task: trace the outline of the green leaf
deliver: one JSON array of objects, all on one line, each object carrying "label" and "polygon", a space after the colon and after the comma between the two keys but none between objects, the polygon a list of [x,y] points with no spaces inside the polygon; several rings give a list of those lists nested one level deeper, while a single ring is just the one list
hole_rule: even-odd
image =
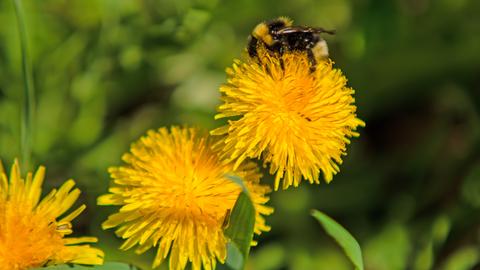
[{"label": "green leaf", "polygon": [[242,252],[241,252],[236,244],[230,241],[227,245],[227,259],[226,263],[229,267],[231,269],[243,269],[244,267],[244,262],[247,260],[243,258]]},{"label": "green leaf", "polygon": [[453,254],[449,256],[442,270],[465,270],[472,269],[476,263],[480,261],[480,256],[478,252],[478,248],[474,246],[467,246],[460,249]]},{"label": "green leaf", "polygon": [[230,241],[227,246],[227,265],[236,270],[244,269],[249,253],[254,231],[255,217],[255,209],[253,204],[241,179],[236,176],[227,176],[233,181],[241,185],[243,189],[236,202],[229,217],[226,214],[226,219],[230,219],[226,223],[228,224],[224,232],[226,236]]},{"label": "green leaf", "polygon": [[478,208],[480,208],[480,164],[477,164],[471,168],[463,183],[462,188],[462,196],[464,201],[468,203],[472,206]]},{"label": "green leaf", "polygon": [[140,269],[132,265],[124,263],[112,262],[108,263],[103,264],[105,265],[93,266],[69,265],[59,265],[40,268],[36,268],[36,270],[138,270]]},{"label": "green leaf", "polygon": [[451,226],[451,221],[449,217],[445,215],[440,215],[435,219],[431,229],[432,241],[434,245],[434,247],[438,247],[442,245],[448,236],[450,232]]},{"label": "green leaf", "polygon": [[420,250],[416,256],[413,267],[414,270],[426,270],[431,269],[433,262],[434,258],[433,249],[433,244],[431,238]]},{"label": "green leaf", "polygon": [[325,230],[342,248],[347,256],[354,265],[356,270],[364,270],[362,254],[359,244],[349,232],[339,224],[331,218],[323,213],[317,210],[312,210],[312,216],[316,218]]},{"label": "green leaf", "polygon": [[281,269],[286,262],[287,248],[283,245],[279,243],[268,243],[257,248],[255,253],[251,255],[249,259],[250,261],[253,269],[258,270],[270,270]]},{"label": "green leaf", "polygon": [[406,227],[400,223],[395,222],[384,226],[382,229],[376,232],[375,236],[367,241],[363,248],[365,261],[367,262],[367,267],[372,269],[381,270],[402,270],[407,269],[407,265],[409,261],[409,257],[412,251],[412,244],[409,237],[409,233]]},{"label": "green leaf", "polygon": [[243,192],[247,194],[249,197],[249,192],[247,188],[244,183],[243,179],[240,177],[236,175],[231,174],[227,174],[226,177],[233,182],[237,184],[242,188]]},{"label": "green leaf", "polygon": [[445,215],[440,215],[433,221],[430,233],[426,235],[427,238],[421,243],[420,248],[417,248],[418,251],[414,260],[413,268],[411,269],[418,270],[426,270],[431,269],[434,263],[435,259],[435,248],[441,246],[447,237],[449,233],[451,224],[449,218]]}]

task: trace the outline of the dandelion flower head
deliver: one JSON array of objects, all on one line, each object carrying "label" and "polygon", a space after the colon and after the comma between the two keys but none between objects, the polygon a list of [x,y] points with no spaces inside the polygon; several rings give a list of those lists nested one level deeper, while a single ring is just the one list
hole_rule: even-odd
[{"label": "dandelion flower head", "polygon": [[269,192],[269,186],[259,185],[260,175],[255,163],[243,163],[233,170],[233,164],[223,163],[212,149],[212,141],[208,134],[202,135],[193,128],[172,127],[170,131],[166,128],[161,128],[157,131],[151,131],[131,146],[131,151],[122,157],[125,165],[108,169],[113,180],[108,194],[101,196],[98,201],[100,205],[117,205],[121,206],[118,212],[111,215],[102,225],[104,229],[119,226],[115,233],[126,240],[120,248],[125,250],[137,245],[136,252],[141,253],[153,247],[158,247],[153,264],[154,268],[158,266],[169,256],[169,264],[171,270],[184,269],[189,261],[193,269],[215,269],[217,260],[224,264],[226,256],[226,239],[223,233],[223,224],[227,214],[232,208],[240,192],[240,187],[224,176],[229,173],[233,173],[243,178],[256,210],[255,233],[270,230],[262,216],[272,213],[273,209],[264,205],[269,199],[264,195]]},{"label": "dandelion flower head", "polygon": [[85,204],[68,214],[64,215],[76,201],[80,193],[79,189],[74,189],[74,180],[68,180],[57,190],[53,190],[40,201],[41,189],[45,173],[45,168],[40,166],[35,175],[28,173],[25,180],[21,178],[19,164],[15,161],[10,172],[9,179],[0,162],[0,270],[21,270],[56,264],[70,263],[77,264],[98,265],[103,264],[103,252],[84,243],[97,242],[95,237],[80,237],[70,238],[64,237],[72,233],[72,226],[71,221],[85,209]]},{"label": "dandelion flower head", "polygon": [[273,53],[259,46],[258,51],[258,59],[249,58],[245,61],[235,60],[233,66],[227,69],[228,82],[220,88],[223,103],[219,107],[215,119],[228,118],[228,124],[211,132],[212,135],[219,135],[224,138],[215,146],[221,149],[224,158],[235,163],[234,169],[247,158],[262,158],[265,165],[270,164],[269,172],[275,175],[275,191],[283,178],[282,188],[285,189],[292,185],[297,187],[303,178],[312,183],[319,183],[319,176],[321,171],[326,182],[330,182],[335,174],[339,171],[339,166],[342,162],[342,157],[346,152],[346,145],[350,143],[349,137],[354,137],[360,135],[355,131],[358,126],[363,126],[364,122],[356,117],[356,107],[354,103],[354,90],[346,86],[347,80],[340,70],[333,68],[333,63],[329,59],[316,63],[313,70],[306,52],[288,51],[282,54]]}]

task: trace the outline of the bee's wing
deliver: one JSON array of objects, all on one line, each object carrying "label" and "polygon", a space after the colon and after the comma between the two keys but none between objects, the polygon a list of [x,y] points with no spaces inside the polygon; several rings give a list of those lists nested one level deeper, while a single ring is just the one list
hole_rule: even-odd
[{"label": "bee's wing", "polygon": [[312,29],[314,29],[316,33],[326,33],[332,35],[334,35],[336,32],[337,31],[333,29],[331,30],[327,30],[323,28],[319,27],[315,28]]},{"label": "bee's wing", "polygon": [[311,32],[315,32],[313,28],[307,27],[297,26],[293,26],[291,27],[286,27],[282,28],[277,31],[278,34],[286,34],[303,32],[304,33]]},{"label": "bee's wing", "polygon": [[278,34],[285,34],[302,32],[303,33],[320,33],[335,34],[335,30],[327,30],[323,28],[319,27],[314,28],[312,27],[297,26],[294,26],[290,27],[285,27],[277,31]]}]

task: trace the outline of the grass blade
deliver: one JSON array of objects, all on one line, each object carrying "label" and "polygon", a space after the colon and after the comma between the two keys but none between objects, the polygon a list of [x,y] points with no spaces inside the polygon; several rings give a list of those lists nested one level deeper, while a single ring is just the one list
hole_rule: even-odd
[{"label": "grass blade", "polygon": [[24,99],[22,103],[23,104],[21,132],[21,147],[23,166],[21,166],[27,170],[31,167],[32,141],[34,101],[34,89],[29,56],[28,57],[27,35],[21,0],[13,0],[20,40],[22,59],[22,70],[24,86]]}]

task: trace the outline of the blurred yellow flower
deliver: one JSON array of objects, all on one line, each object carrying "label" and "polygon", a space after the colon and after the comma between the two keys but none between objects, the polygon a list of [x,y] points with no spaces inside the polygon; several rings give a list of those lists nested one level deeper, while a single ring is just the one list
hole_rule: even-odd
[{"label": "blurred yellow flower", "polygon": [[356,109],[353,96],[354,90],[345,86],[347,81],[340,70],[332,68],[332,62],[328,60],[317,63],[313,72],[305,52],[287,52],[282,55],[266,53],[264,49],[259,55],[260,63],[255,59],[249,59],[245,62],[236,59],[232,68],[227,69],[228,83],[221,87],[223,104],[219,106],[219,113],[215,118],[230,118],[228,125],[212,130],[211,135],[221,135],[223,139],[215,147],[223,152],[222,158],[235,162],[235,169],[247,158],[263,158],[264,164],[270,163],[270,173],[275,175],[275,191],[283,178],[282,188],[285,189],[292,185],[298,186],[303,177],[311,183],[318,183],[320,170],[328,183],[338,171],[350,137],[360,135],[355,131],[358,126],[364,126],[364,122],[356,117]]},{"label": "blurred yellow flower", "polygon": [[257,212],[255,230],[257,234],[269,230],[262,216],[272,213],[273,209],[264,205],[269,199],[264,195],[270,191],[268,186],[264,186],[259,183],[261,177],[255,164],[251,163],[242,163],[233,171],[233,164],[224,163],[218,157],[217,153],[211,149],[212,142],[208,135],[202,136],[195,129],[172,127],[170,131],[166,128],[161,128],[157,131],[151,131],[131,146],[131,153],[125,154],[122,158],[126,165],[108,169],[114,182],[108,193],[97,200],[100,205],[121,205],[119,212],[111,215],[102,225],[104,229],[120,226],[115,233],[126,240],[121,247],[124,251],[138,244],[136,251],[139,254],[153,247],[158,247],[153,264],[154,268],[159,266],[169,254],[169,262],[171,270],[184,269],[189,261],[192,265],[192,269],[214,269],[217,260],[224,264],[226,256],[226,239],[223,233],[223,225],[226,215],[232,208],[240,192],[240,187],[225,177],[226,173],[233,173],[243,178],[251,196]]},{"label": "blurred yellow flower", "polygon": [[9,181],[0,161],[0,270],[21,270],[50,265],[66,263],[97,265],[103,264],[103,252],[88,245],[78,245],[82,243],[96,242],[97,238],[91,237],[65,238],[64,236],[72,233],[72,226],[71,221],[85,209],[85,205],[81,206],[74,211],[58,220],[76,201],[80,193],[79,189],[73,189],[75,184],[73,180],[68,180],[57,190],[53,190],[40,202],[41,188],[45,173],[45,167],[39,167],[34,176],[29,172],[25,180],[21,178],[19,165],[16,160],[11,169]]}]

